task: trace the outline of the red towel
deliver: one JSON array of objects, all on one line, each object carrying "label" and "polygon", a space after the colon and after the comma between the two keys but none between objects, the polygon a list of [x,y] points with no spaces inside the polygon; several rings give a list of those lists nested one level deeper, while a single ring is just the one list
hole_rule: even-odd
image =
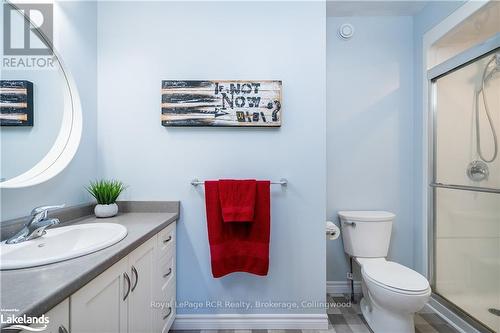
[{"label": "red towel", "polygon": [[253,222],[256,192],[256,180],[219,180],[218,184],[219,196],[222,212],[222,217],[225,222]]},{"label": "red towel", "polygon": [[208,235],[210,246],[212,273],[214,277],[218,278],[233,272],[246,272],[264,276],[268,274],[269,260],[270,218],[270,181],[256,181],[256,192],[254,214],[252,223],[224,223],[219,195],[219,181],[205,181],[205,193]]}]

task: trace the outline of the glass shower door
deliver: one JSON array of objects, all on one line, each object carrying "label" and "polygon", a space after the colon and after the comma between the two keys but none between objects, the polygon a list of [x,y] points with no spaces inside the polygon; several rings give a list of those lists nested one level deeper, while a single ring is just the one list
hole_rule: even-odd
[{"label": "glass shower door", "polygon": [[500,332],[500,154],[499,150],[500,122],[500,49],[432,80],[432,93],[434,116],[434,179],[433,183],[434,237],[433,279],[432,284],[434,292],[474,319],[495,332]]}]

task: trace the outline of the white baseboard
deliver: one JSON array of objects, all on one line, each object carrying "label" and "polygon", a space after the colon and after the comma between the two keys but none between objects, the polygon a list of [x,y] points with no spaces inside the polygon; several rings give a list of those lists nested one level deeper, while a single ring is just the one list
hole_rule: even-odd
[{"label": "white baseboard", "polygon": [[[350,282],[346,280],[347,281],[327,281],[327,293],[330,294],[349,294],[351,293],[351,289]],[[361,282],[359,281],[354,281],[354,292],[357,294],[361,293]]]},{"label": "white baseboard", "polygon": [[328,318],[326,313],[324,314],[206,314],[200,315],[178,314],[175,319],[172,329],[177,330],[207,330],[230,329],[295,329],[309,329],[324,330],[328,329]]}]

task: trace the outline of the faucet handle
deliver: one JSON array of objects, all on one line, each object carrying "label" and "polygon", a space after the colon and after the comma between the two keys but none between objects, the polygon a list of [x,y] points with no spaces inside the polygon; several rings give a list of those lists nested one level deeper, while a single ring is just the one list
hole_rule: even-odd
[{"label": "faucet handle", "polygon": [[65,204],[60,204],[62,205],[53,205],[43,206],[37,207],[32,210],[31,215],[32,216],[39,215],[37,214],[43,213],[43,218],[47,218],[47,216],[48,212],[54,210],[59,209],[65,207]]}]

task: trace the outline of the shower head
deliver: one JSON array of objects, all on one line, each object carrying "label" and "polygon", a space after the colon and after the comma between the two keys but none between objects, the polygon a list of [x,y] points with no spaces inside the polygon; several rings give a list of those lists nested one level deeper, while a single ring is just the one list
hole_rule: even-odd
[{"label": "shower head", "polygon": [[492,66],[492,70],[499,70],[500,68],[500,52],[496,52],[491,59],[491,61],[489,62]]},{"label": "shower head", "polygon": [[494,75],[495,73],[500,72],[500,52],[497,52],[490,60],[487,64],[484,70],[483,77],[483,81],[486,82],[490,80]]},{"label": "shower head", "polygon": [[[474,94],[475,101],[476,133],[476,146],[477,152],[482,162],[490,163],[496,159],[498,152],[498,140],[494,124],[492,119],[487,101],[486,83],[493,77],[495,73],[500,72],[500,52],[498,52],[489,59],[484,68],[482,76],[481,88]],[[481,141],[479,121],[479,95],[481,94],[485,112],[487,118],[489,123],[493,140],[493,154],[491,158],[485,158],[481,148]]]}]

